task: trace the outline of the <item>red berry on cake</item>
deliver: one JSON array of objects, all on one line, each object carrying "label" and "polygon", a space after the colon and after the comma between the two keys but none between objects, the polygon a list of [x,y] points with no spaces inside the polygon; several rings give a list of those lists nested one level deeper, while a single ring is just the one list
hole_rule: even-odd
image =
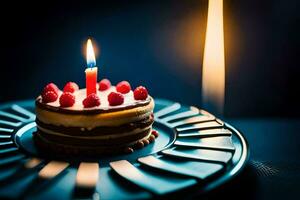
[{"label": "red berry on cake", "polygon": [[120,93],[124,94],[128,93],[131,89],[131,87],[129,83],[129,82],[126,81],[122,81],[118,83],[116,87],[117,92],[121,92]]},{"label": "red berry on cake", "polygon": [[42,96],[42,102],[44,103],[48,103],[56,101],[58,97],[58,94],[56,92],[52,91],[47,91],[43,93]]},{"label": "red berry on cake", "polygon": [[110,88],[111,86],[111,82],[107,79],[102,79],[99,83],[99,89],[100,91],[104,91]]},{"label": "red berry on cake", "polygon": [[137,87],[134,91],[134,99],[137,100],[146,100],[148,96],[148,92],[146,88],[142,86]]},{"label": "red berry on cake", "polygon": [[73,93],[77,90],[79,90],[79,86],[74,82],[69,82],[64,86],[63,91],[64,92],[68,92]]},{"label": "red berry on cake", "polygon": [[60,97],[59,100],[61,108],[62,107],[70,107],[74,105],[75,103],[75,97],[72,93],[68,92],[64,92]]},{"label": "red berry on cake", "polygon": [[100,98],[96,95],[98,94],[93,93],[91,94],[82,101],[84,102],[82,102],[85,108],[89,108],[99,106],[100,104]]},{"label": "red berry on cake", "polygon": [[154,130],[152,130],[151,134],[155,136],[157,138],[159,135],[158,131]]},{"label": "red berry on cake", "polygon": [[59,89],[54,83],[50,83],[46,85],[43,90],[42,94],[44,94],[49,91],[52,91],[56,93],[57,95],[59,90]]},{"label": "red berry on cake", "polygon": [[115,106],[123,104],[124,100],[124,96],[122,94],[115,92],[111,92],[108,96],[108,101],[110,106]]}]

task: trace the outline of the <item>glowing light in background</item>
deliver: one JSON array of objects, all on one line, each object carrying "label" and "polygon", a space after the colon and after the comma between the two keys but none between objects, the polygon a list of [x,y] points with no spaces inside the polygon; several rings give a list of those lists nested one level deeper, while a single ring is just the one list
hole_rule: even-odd
[{"label": "glowing light in background", "polygon": [[223,0],[209,0],[208,13],[206,35],[204,51],[203,69],[202,86],[202,93],[203,107],[209,111],[218,114],[222,114],[224,105],[225,83],[225,68],[224,45],[224,41],[223,18]]}]

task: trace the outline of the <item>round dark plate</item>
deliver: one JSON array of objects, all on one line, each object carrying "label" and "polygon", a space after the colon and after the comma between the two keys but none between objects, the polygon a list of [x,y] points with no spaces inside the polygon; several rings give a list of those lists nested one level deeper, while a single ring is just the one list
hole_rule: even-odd
[{"label": "round dark plate", "polygon": [[[6,198],[61,199],[81,198],[106,199],[146,199],[160,197],[173,197],[186,196],[186,191],[193,195],[207,192],[229,180],[240,172],[248,159],[249,151],[246,140],[238,130],[207,112],[194,107],[182,105],[168,100],[156,99],[154,114],[156,119],[153,128],[161,134],[154,142],[139,150],[135,150],[132,154],[101,156],[90,158],[72,158],[60,159],[43,154],[35,145],[32,138],[32,134],[36,129],[33,100],[8,103],[0,106],[0,198]],[[82,179],[85,175],[91,177],[88,184]]]}]

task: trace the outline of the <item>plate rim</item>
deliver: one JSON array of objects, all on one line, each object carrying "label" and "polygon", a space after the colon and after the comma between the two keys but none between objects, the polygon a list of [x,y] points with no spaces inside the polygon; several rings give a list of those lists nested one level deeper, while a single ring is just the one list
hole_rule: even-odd
[{"label": "plate rim", "polygon": [[[242,148],[241,155],[239,158],[238,162],[232,166],[228,169],[225,169],[225,172],[221,175],[210,181],[206,184],[202,185],[201,189],[196,190],[192,190],[196,192],[191,194],[191,198],[196,196],[198,195],[202,195],[212,191],[213,190],[235,178],[236,176],[242,172],[246,165],[249,159],[250,155],[250,147],[248,142],[244,135],[241,131],[225,121],[221,120],[224,122],[224,126],[233,132],[240,142]],[[34,105],[34,99],[27,99],[23,100],[20,100],[4,102],[0,103],[0,109],[4,109],[14,104],[18,104],[21,106],[25,106]],[[162,98],[155,98],[155,101],[160,102],[158,101],[173,103],[177,103],[174,101]],[[159,121],[156,122],[159,123],[159,124],[165,126],[173,131],[174,131],[173,128],[169,127],[163,123]],[[195,186],[199,186],[199,182],[198,184],[194,185]],[[182,190],[177,191],[181,193]],[[186,105],[187,104],[183,104],[179,103],[182,105]],[[174,140],[177,136],[176,133]],[[167,194],[166,194],[162,196],[169,195]],[[150,154],[148,155],[152,155],[154,154]],[[191,189],[193,186],[190,187]],[[169,146],[172,144],[168,145]]]}]

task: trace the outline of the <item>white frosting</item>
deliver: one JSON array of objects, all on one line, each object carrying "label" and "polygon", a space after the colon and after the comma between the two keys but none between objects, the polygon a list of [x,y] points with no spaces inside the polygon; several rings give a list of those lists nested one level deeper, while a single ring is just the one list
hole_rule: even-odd
[{"label": "white frosting", "polygon": [[[115,86],[111,86],[110,88],[104,91],[97,91],[97,94],[100,99],[100,106],[96,107],[88,108],[84,108],[82,102],[86,97],[86,89],[81,89],[73,93],[75,97],[75,104],[71,107],[64,108],[64,109],[71,110],[94,110],[98,108],[100,109],[107,110],[113,107],[114,108],[121,108],[121,107],[133,105],[142,101],[139,101],[134,99],[133,90],[126,94],[123,94],[124,98],[124,103],[120,105],[116,106],[110,106],[107,98],[111,91],[112,92],[116,92],[116,88]],[[47,104],[47,105],[55,107],[60,107],[59,100],[59,98],[54,102],[48,103]],[[59,95],[59,97],[62,93],[60,90]]]}]

